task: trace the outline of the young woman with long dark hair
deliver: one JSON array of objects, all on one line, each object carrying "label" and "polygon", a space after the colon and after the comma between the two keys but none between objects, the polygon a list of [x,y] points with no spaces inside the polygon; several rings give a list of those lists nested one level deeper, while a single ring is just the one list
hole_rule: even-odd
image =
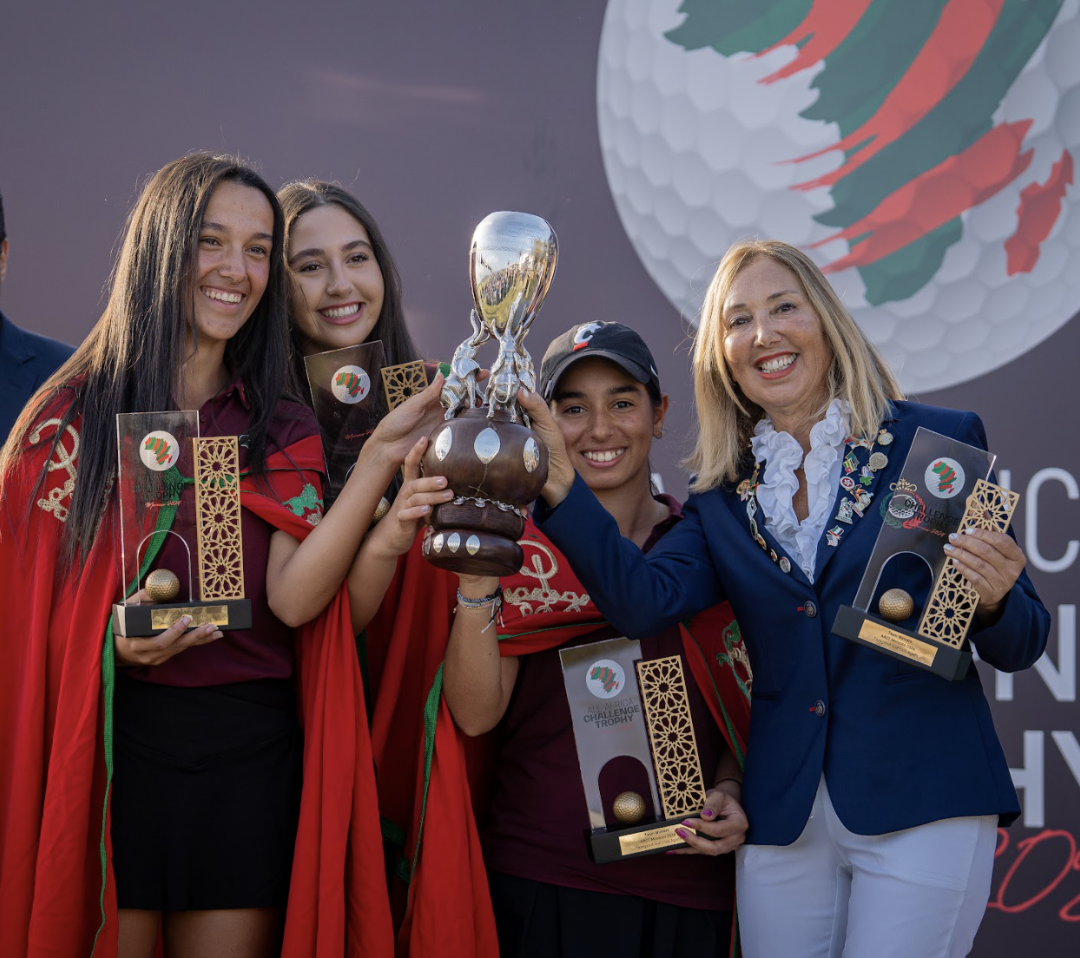
[{"label": "young woman with long dark hair", "polygon": [[[389,954],[389,917],[380,873],[381,848],[363,695],[343,582],[383,489],[348,483],[331,518],[321,523],[321,449],[313,416],[298,396],[291,355],[283,217],[275,195],[258,175],[235,158],[193,153],[167,165],[149,181],[129,220],[104,313],[84,344],[30,402],[0,457],[4,520],[0,550],[9,627],[21,640],[3,653],[0,828],[0,925],[19,954],[88,952],[151,955],[160,928],[167,955],[251,955],[295,954]],[[116,415],[170,409],[198,409],[201,436],[239,436],[245,593],[252,603],[252,628],[227,632],[182,620],[153,638],[124,638],[107,631],[111,603],[122,595],[116,552]],[[414,400],[363,449],[356,472],[392,475],[423,424],[434,391]],[[187,581],[186,558],[167,535],[155,562]],[[172,528],[193,532],[193,492],[183,491]]]}]

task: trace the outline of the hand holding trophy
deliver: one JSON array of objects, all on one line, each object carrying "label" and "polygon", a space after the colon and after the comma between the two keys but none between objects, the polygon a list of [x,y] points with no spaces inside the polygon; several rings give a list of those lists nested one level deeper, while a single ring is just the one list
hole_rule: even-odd
[{"label": "hand holding trophy", "polygon": [[[442,568],[476,575],[507,575],[519,569],[524,558],[517,542],[524,528],[525,506],[539,494],[547,478],[548,452],[515,399],[520,387],[535,389],[534,364],[522,344],[550,286],[557,262],[557,239],[549,224],[539,217],[525,213],[499,212],[488,215],[476,228],[471,243],[469,268],[474,307],[470,319],[474,333],[457,348],[441,397],[446,421],[433,431],[422,465],[426,475],[445,475],[455,498],[432,509],[423,549],[426,559]],[[481,395],[477,381],[479,347],[493,338],[500,346],[488,380],[486,405],[476,405]]]}]

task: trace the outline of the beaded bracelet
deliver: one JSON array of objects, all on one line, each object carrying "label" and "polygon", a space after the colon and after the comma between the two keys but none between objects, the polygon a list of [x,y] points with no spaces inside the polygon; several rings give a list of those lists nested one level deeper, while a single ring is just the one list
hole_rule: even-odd
[{"label": "beaded bracelet", "polygon": [[483,608],[489,604],[491,605],[491,615],[487,625],[480,632],[486,632],[501,611],[503,604],[501,585],[491,595],[480,598],[473,598],[465,597],[461,592],[459,587],[457,591],[457,601],[463,608],[478,610]]}]

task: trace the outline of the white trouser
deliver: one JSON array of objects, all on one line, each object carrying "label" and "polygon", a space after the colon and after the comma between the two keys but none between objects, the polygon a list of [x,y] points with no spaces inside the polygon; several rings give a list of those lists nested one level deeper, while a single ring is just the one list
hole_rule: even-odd
[{"label": "white trouser", "polygon": [[878,836],[852,834],[838,819],[822,777],[809,821],[798,839],[790,846],[744,845],[737,850],[737,903],[744,958],[961,958],[968,955],[989,898],[996,840],[997,815],[949,819]]}]

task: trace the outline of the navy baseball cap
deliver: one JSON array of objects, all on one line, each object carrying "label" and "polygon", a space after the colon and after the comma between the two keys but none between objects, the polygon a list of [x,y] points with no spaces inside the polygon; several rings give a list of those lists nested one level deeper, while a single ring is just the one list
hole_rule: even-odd
[{"label": "navy baseball cap", "polygon": [[652,353],[639,334],[631,328],[616,322],[589,322],[575,326],[552,341],[542,359],[539,378],[539,390],[545,400],[550,401],[557,382],[572,364],[580,359],[592,357],[604,358],[616,364],[639,382],[646,385],[652,397],[659,400],[661,393],[658,375]]}]

